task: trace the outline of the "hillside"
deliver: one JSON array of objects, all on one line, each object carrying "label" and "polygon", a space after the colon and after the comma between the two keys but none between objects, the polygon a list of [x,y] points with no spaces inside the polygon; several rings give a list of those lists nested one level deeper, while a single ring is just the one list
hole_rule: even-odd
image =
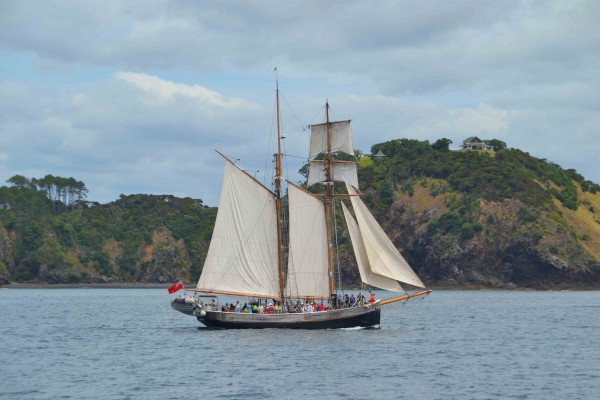
[{"label": "hillside", "polygon": [[[425,282],[438,286],[452,287],[537,288],[587,288],[600,287],[600,186],[586,180],[574,170],[565,170],[553,163],[533,157],[519,150],[505,149],[498,151],[449,151],[447,142],[441,140],[432,145],[427,142],[401,139],[372,146],[372,155],[381,150],[388,157],[381,161],[365,157],[360,160],[359,177],[363,198],[394,242]],[[346,232],[342,233],[345,265],[352,266],[353,260]]]},{"label": "hillside", "polygon": [[[433,144],[425,141],[400,139],[372,146],[371,153],[375,154],[380,150],[388,157],[383,160],[363,156],[359,162],[359,179],[365,202],[412,266],[428,285],[448,287],[527,288],[600,288],[600,186],[584,179],[580,174],[515,149],[500,149],[496,151],[449,151],[447,140],[442,139]],[[0,187],[0,285],[8,282],[91,283],[120,282],[172,282],[180,279],[197,281],[206,255],[217,210],[203,205],[201,200],[171,196],[130,195],[104,205],[85,201],[87,190],[82,182],[50,176],[38,180],[17,176],[8,180],[12,186]],[[338,215],[338,234],[345,285],[357,285],[359,279],[349,239],[342,218]]]},{"label": "hillside", "polygon": [[122,196],[119,200],[105,205],[91,204],[71,211],[57,212],[56,202],[51,202],[43,191],[25,186],[0,187],[0,285],[6,281],[64,283],[87,282],[93,283],[116,282],[172,282],[181,279],[197,279],[207,250],[217,209],[204,206],[201,200],[183,199],[167,196],[142,195]]}]

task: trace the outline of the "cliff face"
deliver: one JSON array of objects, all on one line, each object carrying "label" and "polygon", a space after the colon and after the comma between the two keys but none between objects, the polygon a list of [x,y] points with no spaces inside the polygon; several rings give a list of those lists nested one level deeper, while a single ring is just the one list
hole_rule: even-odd
[{"label": "cliff face", "polygon": [[413,196],[403,195],[387,210],[383,217],[385,229],[407,259],[427,284],[439,286],[466,286],[502,288],[528,287],[535,288],[600,287],[600,265],[596,259],[600,237],[596,228],[586,241],[578,239],[586,234],[575,227],[580,225],[580,219],[572,218],[562,206],[557,206],[562,215],[558,212],[532,209],[516,199],[507,199],[500,202],[479,201],[475,226],[482,226],[471,231],[460,228],[460,232],[446,232],[431,229],[432,222],[450,212],[447,203],[452,194],[445,194],[437,199],[433,199],[426,188],[416,187]]}]

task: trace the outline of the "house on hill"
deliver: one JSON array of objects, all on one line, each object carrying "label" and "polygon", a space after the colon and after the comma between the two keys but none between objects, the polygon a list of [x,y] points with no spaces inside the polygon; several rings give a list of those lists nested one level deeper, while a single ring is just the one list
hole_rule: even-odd
[{"label": "house on hill", "polygon": [[386,158],[387,156],[383,153],[382,152],[380,149],[379,152],[373,156],[375,159],[382,160]]},{"label": "house on hill", "polygon": [[484,150],[488,149],[488,147],[486,143],[482,140],[477,137],[470,137],[466,139],[465,139],[461,145],[459,147],[464,150]]}]

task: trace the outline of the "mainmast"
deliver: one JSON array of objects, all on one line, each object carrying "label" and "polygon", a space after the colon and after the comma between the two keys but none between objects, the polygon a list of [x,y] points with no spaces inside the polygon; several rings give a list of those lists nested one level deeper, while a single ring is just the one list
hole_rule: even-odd
[{"label": "mainmast", "polygon": [[328,256],[329,283],[330,295],[335,293],[333,261],[332,225],[332,220],[333,192],[334,186],[332,172],[331,137],[331,124],[329,116],[329,105],[327,100],[326,102],[327,139],[327,149],[325,161],[325,165],[326,179],[324,184],[325,192],[325,203],[327,232]]},{"label": "mainmast", "polygon": [[276,79],[276,102],[277,112],[278,150],[275,156],[275,168],[276,166],[275,181],[276,207],[277,211],[277,226],[278,246],[279,268],[279,281],[280,297],[283,302],[284,296],[284,289],[285,285],[283,253],[283,241],[282,220],[283,218],[281,192],[281,184],[283,177],[281,165],[281,129],[280,106],[279,100],[278,79]]}]

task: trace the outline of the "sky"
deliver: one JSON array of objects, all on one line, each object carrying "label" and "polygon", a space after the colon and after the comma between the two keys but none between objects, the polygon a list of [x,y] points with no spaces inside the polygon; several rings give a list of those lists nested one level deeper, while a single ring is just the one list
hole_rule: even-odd
[{"label": "sky", "polygon": [[308,124],[324,122],[324,102],[330,102],[332,119],[352,121],[355,147],[368,154],[373,144],[400,138],[434,141],[444,137],[452,140],[454,150],[467,136],[503,140],[510,146],[578,171],[586,178],[600,183],[600,1],[463,1],[204,1],[62,1],[30,2],[4,0],[0,1],[0,182],[16,174],[39,178],[51,174],[83,180],[90,191],[87,199],[104,203],[115,200],[121,194],[165,194],[202,199],[207,205],[218,205],[224,163],[217,149],[270,186],[274,146],[275,66],[278,71],[285,153],[285,176],[294,181],[301,179],[297,172],[308,153]]}]

